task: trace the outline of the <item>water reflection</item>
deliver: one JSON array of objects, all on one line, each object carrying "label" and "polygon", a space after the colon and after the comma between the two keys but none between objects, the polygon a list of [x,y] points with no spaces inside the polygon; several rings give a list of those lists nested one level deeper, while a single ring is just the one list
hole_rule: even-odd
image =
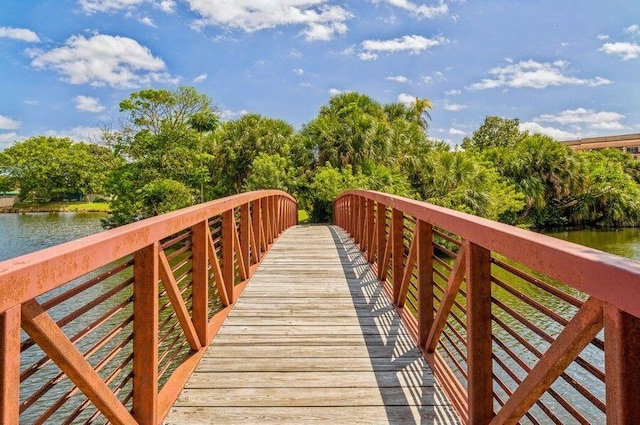
[{"label": "water reflection", "polygon": [[12,258],[83,237],[102,231],[100,220],[106,217],[106,214],[94,213],[83,213],[61,212],[54,213],[0,214],[0,261]]}]

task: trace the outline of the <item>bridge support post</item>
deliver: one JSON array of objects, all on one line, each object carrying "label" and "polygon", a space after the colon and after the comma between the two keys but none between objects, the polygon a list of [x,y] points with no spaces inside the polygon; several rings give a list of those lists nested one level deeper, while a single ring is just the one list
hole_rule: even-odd
[{"label": "bridge support post", "polygon": [[374,258],[373,251],[375,242],[375,225],[374,221],[375,219],[374,204],[374,200],[367,200],[366,217],[366,239],[365,243],[367,252],[366,251],[368,263],[372,263]]},{"label": "bridge support post", "polygon": [[401,286],[403,278],[404,264],[404,238],[403,236],[404,216],[403,212],[394,208],[392,211],[392,221],[391,228],[392,248],[393,290],[393,303],[397,305],[399,298]]},{"label": "bridge support post", "polygon": [[158,368],[159,296],[159,242],[156,242],[134,254],[134,288],[133,361],[133,416],[139,424],[158,424]]},{"label": "bridge support post", "polygon": [[195,225],[191,228],[192,236],[192,262],[193,266],[192,289],[192,320],[199,339],[202,346],[206,346],[209,342],[208,333],[208,298],[209,294],[208,273],[209,260],[207,250],[207,229],[208,223],[206,220]]},{"label": "bridge support post", "polygon": [[19,421],[20,389],[20,353],[21,309],[20,304],[0,314],[0,424],[7,425],[17,425]]},{"label": "bridge support post", "polygon": [[433,273],[433,243],[432,226],[422,220],[418,220],[416,224],[417,250],[417,267],[418,277],[417,281],[418,291],[418,339],[419,347],[424,347],[427,341],[429,333],[434,321]]},{"label": "bridge support post", "polygon": [[483,247],[466,241],[467,255],[466,269],[467,297],[467,328],[468,338],[467,347],[468,359],[467,363],[469,423],[476,424],[488,424],[493,418],[492,336],[491,297],[491,252]]},{"label": "bridge support post", "polygon": [[386,231],[386,205],[378,202],[376,210],[376,217],[377,259],[378,278],[382,280],[383,275],[382,270],[384,262],[386,246],[386,240],[387,236]]},{"label": "bridge support post", "polygon": [[240,249],[242,253],[242,258],[244,265],[245,269],[247,272],[247,278],[249,278],[250,270],[250,240],[249,225],[251,217],[250,216],[249,204],[243,204],[240,208]]},{"label": "bridge support post", "polygon": [[234,292],[235,280],[234,231],[235,224],[234,207],[222,214],[222,270],[223,278],[230,304],[235,303],[235,296]]},{"label": "bridge support post", "polygon": [[261,227],[261,202],[259,199],[252,202],[251,209],[251,215],[253,235],[254,244],[254,260],[256,263],[261,261],[262,255],[262,238],[260,229]]},{"label": "bridge support post", "polygon": [[640,351],[640,319],[605,303],[604,312],[605,346],[606,391],[607,425],[635,424],[640,423],[640,359],[637,355]]}]

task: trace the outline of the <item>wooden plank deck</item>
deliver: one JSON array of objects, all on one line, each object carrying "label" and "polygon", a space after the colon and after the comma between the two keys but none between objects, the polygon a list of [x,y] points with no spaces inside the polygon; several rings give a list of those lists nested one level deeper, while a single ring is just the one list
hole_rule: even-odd
[{"label": "wooden plank deck", "polygon": [[165,420],[166,424],[218,423],[269,424],[349,423],[438,424],[459,423],[445,396],[435,384],[432,374],[386,297],[364,258],[342,230],[333,226],[297,226],[286,231],[268,253]]}]

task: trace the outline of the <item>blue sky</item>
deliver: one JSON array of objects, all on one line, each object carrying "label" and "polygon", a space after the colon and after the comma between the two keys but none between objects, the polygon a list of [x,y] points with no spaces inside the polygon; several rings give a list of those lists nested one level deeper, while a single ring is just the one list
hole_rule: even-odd
[{"label": "blue sky", "polygon": [[348,91],[362,92],[381,102],[410,102],[416,97],[428,97],[434,105],[429,135],[456,145],[473,132],[488,114],[521,119],[522,128],[562,139],[640,132],[640,8],[636,1],[519,0],[359,0],[353,1],[307,0],[0,0],[0,150],[23,138],[44,134],[96,141],[96,126],[119,123],[118,102],[142,88],[174,88],[180,85],[193,86],[210,96],[225,120],[236,118],[247,111],[284,119],[297,128],[310,121],[333,94]]}]

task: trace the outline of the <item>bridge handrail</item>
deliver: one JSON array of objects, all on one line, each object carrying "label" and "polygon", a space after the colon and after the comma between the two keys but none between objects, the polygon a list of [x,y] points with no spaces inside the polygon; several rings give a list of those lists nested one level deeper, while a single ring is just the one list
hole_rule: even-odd
[{"label": "bridge handrail", "polygon": [[[334,221],[350,233],[373,265],[398,310],[414,332],[414,336],[462,420],[469,423],[516,423],[525,415],[538,418],[529,408],[539,409],[546,420],[559,420],[548,402],[542,399],[543,394],[567,411],[572,420],[587,422],[606,414],[608,423],[635,423],[640,419],[640,402],[637,396],[640,386],[640,319],[640,263],[600,251],[482,218],[406,198],[373,191],[349,190],[339,195],[334,202]],[[558,376],[574,391],[593,405],[594,417],[582,411],[551,387]],[[560,299],[562,306],[557,313],[538,300],[536,290]],[[592,381],[582,381],[573,375],[573,367],[584,368]],[[520,331],[541,339],[546,351],[533,346]],[[499,317],[506,314],[519,328],[515,332]],[[525,355],[516,353],[511,344],[537,359],[528,362]],[[499,299],[498,292],[508,293],[512,304]],[[517,284],[510,284],[504,274],[515,277]],[[594,351],[581,354],[586,346]]]},{"label": "bridge handrail", "polygon": [[[235,195],[144,220],[9,260],[0,263],[0,424],[18,423],[21,413],[31,407],[39,414],[28,421],[43,421],[54,417],[59,407],[81,392],[88,398],[70,407],[72,419],[80,416],[87,405],[94,404],[93,417],[101,414],[113,423],[156,423],[164,417],[251,274],[278,235],[297,222],[297,202],[288,193],[268,189]],[[30,393],[21,395],[21,384],[53,363],[62,371],[58,375]],[[89,292],[99,282],[109,282],[108,290],[82,305],[72,298],[84,291]],[[36,346],[45,354],[25,364],[26,352]],[[69,325],[92,309],[97,312],[69,330]],[[66,376],[72,382],[65,390],[51,390]],[[50,406],[40,400],[43,395],[60,397]],[[105,346],[111,350],[100,360],[93,359]],[[57,306],[74,302],[66,311],[54,311]],[[124,329],[131,329],[130,334],[120,337]],[[108,325],[117,318],[123,322]],[[85,339],[93,331],[97,336]],[[124,388],[131,391],[121,396]]]}]

